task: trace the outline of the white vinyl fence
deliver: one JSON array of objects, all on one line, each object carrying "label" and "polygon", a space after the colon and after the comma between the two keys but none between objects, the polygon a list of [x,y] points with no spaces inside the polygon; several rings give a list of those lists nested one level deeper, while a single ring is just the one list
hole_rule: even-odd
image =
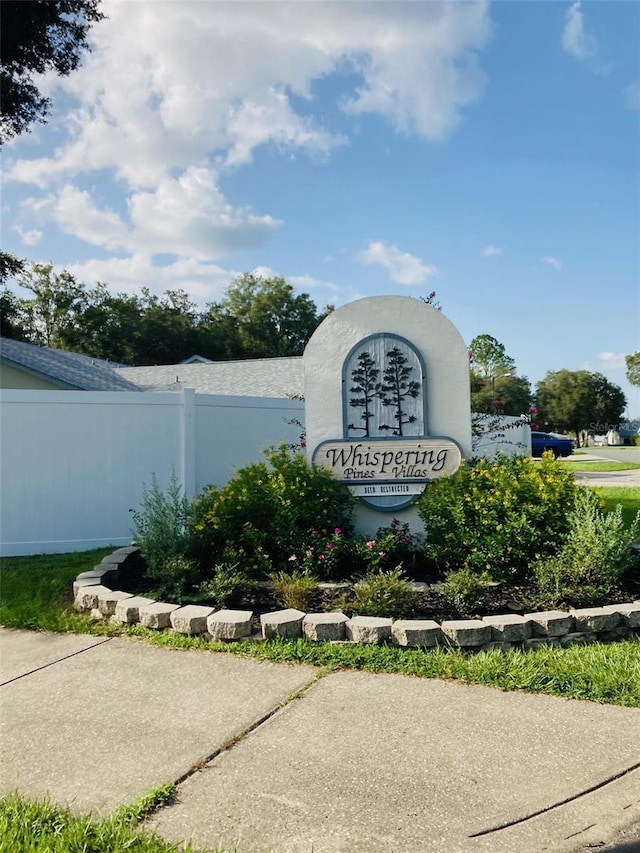
[{"label": "white vinyl fence", "polygon": [[305,419],[303,402],[282,399],[200,395],[187,388],[180,393],[43,391],[4,390],[1,397],[0,442],[0,554],[7,556],[74,551],[110,545],[119,546],[131,542],[131,509],[139,508],[144,485],[148,486],[154,473],[162,489],[168,485],[173,470],[190,498],[210,484],[223,485],[238,467],[260,459],[264,450],[283,441],[296,443],[301,429],[289,421]]}]

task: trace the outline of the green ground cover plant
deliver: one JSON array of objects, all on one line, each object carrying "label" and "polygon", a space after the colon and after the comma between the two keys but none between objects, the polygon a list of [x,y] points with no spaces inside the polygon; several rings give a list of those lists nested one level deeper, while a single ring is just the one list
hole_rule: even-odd
[{"label": "green ground cover plant", "polygon": [[72,813],[69,809],[52,803],[47,799],[30,799],[15,793],[0,798],[0,853],[26,853],[30,851],[46,853],[115,853],[122,850],[137,853],[195,853],[195,849],[189,842],[185,845],[171,843],[162,839],[154,833],[139,828],[140,823],[158,809],[170,802],[175,794],[175,786],[167,785],[153,790],[129,806],[118,808],[109,816],[99,819]]}]

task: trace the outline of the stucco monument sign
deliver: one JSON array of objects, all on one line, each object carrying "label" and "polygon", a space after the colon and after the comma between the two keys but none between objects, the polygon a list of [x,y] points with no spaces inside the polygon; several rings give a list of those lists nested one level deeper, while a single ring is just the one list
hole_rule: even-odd
[{"label": "stucco monument sign", "polygon": [[379,512],[405,510],[432,480],[453,474],[471,448],[468,351],[455,327],[437,309],[410,297],[387,297],[364,298],[334,311],[316,330],[305,351],[305,415],[308,455],[315,464],[329,468],[360,500],[360,526],[363,530],[382,523]]}]

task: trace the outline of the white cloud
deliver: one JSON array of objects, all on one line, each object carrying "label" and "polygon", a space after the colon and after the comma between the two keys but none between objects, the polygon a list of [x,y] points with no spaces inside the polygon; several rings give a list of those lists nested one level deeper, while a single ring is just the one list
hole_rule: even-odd
[{"label": "white cloud", "polygon": [[499,255],[503,253],[502,249],[497,247],[490,244],[486,246],[483,250],[482,254],[486,257]]},{"label": "white cloud", "polygon": [[599,74],[607,74],[611,69],[611,64],[603,62],[599,55],[599,45],[596,37],[591,33],[587,32],[581,1],[577,0],[567,11],[565,18],[565,24],[561,41],[563,50],[577,60],[585,63],[595,72]]},{"label": "white cloud", "polygon": [[167,289],[184,289],[199,306],[219,299],[231,281],[240,272],[226,270],[214,264],[204,263],[194,258],[182,258],[168,265],[154,264],[151,258],[146,255],[137,253],[125,258],[95,259],[64,266],[79,280],[85,282],[90,286],[99,281],[108,282],[110,291],[137,294],[144,285],[157,295],[165,293]]},{"label": "white cloud", "polygon": [[565,18],[565,24],[562,36],[562,46],[565,52],[582,61],[595,57],[598,47],[596,37],[586,32],[581,2],[574,2],[567,12]]},{"label": "white cloud", "polygon": [[[485,81],[477,60],[491,33],[488,0],[472,3],[267,3],[169,2],[104,0],[105,19],[89,31],[93,49],[70,77],[47,76],[45,84],[58,103],[72,106],[52,114],[48,138],[61,140],[51,155],[5,162],[5,178],[39,187],[43,194],[23,207],[23,232],[52,223],[74,237],[104,249],[143,254],[171,253],[181,258],[212,260],[262,244],[280,224],[273,216],[235,205],[220,189],[225,173],[251,163],[258,148],[271,145],[279,152],[325,160],[336,147],[347,143],[343,129],[336,130],[335,110],[326,108],[328,96],[347,114],[377,113],[399,130],[434,140],[444,139],[459,123],[463,109],[481,95]],[[107,210],[96,189],[78,189],[81,174],[91,175],[95,187],[105,178],[120,195]],[[315,98],[314,83],[331,78],[322,100]],[[428,274],[417,269],[409,278]]]},{"label": "white cloud", "polygon": [[238,250],[258,247],[281,223],[270,216],[259,216],[247,209],[233,208],[223,197],[216,185],[216,176],[210,169],[193,167],[188,169],[178,178],[167,177],[161,180],[154,192],[135,192],[128,200],[128,219],[124,218],[114,211],[99,209],[88,192],[68,184],[64,185],[58,193],[39,198],[29,198],[22,203],[21,216],[30,215],[40,222],[53,221],[63,232],[87,243],[109,250],[137,252],[147,255],[172,254],[194,258],[205,261],[217,259]]},{"label": "white cloud", "polygon": [[24,245],[29,246],[34,246],[42,239],[42,231],[37,229],[27,230],[23,229],[20,225],[15,225],[13,229],[20,237]]},{"label": "white cloud", "polygon": [[540,258],[540,262],[548,265],[553,267],[554,269],[559,270],[561,269],[563,265],[562,261],[554,257],[548,256]]},{"label": "white cloud", "polygon": [[364,251],[359,254],[358,259],[365,264],[378,264],[384,267],[389,273],[391,280],[401,284],[410,285],[421,285],[427,277],[436,275],[438,271],[435,266],[426,265],[417,257],[399,249],[397,245],[392,245],[379,241],[372,241]]},{"label": "white cloud", "polygon": [[623,95],[625,104],[629,109],[636,110],[640,110],[640,81],[635,81],[623,89]]},{"label": "white cloud", "polygon": [[599,354],[600,362],[603,369],[626,369],[625,353],[603,352]]}]

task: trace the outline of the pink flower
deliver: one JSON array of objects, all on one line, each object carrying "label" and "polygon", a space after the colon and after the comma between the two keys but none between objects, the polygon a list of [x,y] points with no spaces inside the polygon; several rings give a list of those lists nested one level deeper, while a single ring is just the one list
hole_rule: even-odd
[{"label": "pink flower", "polygon": [[297,559],[296,554],[292,555],[288,558],[288,561],[296,561]]},{"label": "pink flower", "polygon": [[385,556],[386,554],[387,553],[383,550],[382,550],[378,552],[380,556]]},{"label": "pink flower", "polygon": [[318,560],[320,561],[325,559],[324,555],[323,554],[319,554],[321,555],[318,555]]},{"label": "pink flower", "polygon": [[333,549],[335,547],[334,543],[330,542],[326,544],[328,549]]},{"label": "pink flower", "polygon": [[306,551],[306,556],[309,557],[313,556],[313,551],[310,549]]},{"label": "pink flower", "polygon": [[376,544],[374,540],[371,540],[367,542],[366,545],[368,548],[372,548],[375,547],[375,543]]},{"label": "pink flower", "polygon": [[301,440],[299,444],[300,447],[304,449],[307,445],[306,444],[306,440]]},{"label": "pink flower", "polygon": [[334,535],[340,535],[342,531],[341,528],[337,527],[334,530]]}]

